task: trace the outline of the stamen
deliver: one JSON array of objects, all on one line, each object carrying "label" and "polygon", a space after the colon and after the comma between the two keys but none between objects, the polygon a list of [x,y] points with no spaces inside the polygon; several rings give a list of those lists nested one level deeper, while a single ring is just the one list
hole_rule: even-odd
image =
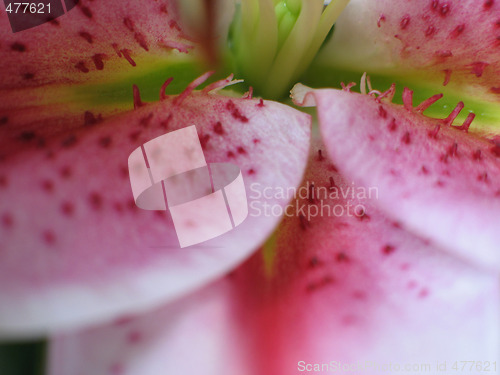
[{"label": "stamen", "polygon": [[360,83],[360,90],[361,94],[366,95],[366,78],[367,74],[368,73],[364,72],[361,78]]},{"label": "stamen", "polygon": [[235,61],[246,81],[254,87],[260,94],[270,98],[278,98],[284,95],[294,81],[298,79],[311,63],[338,17],[347,4],[349,0],[331,0],[325,8],[324,0],[241,0],[241,4],[232,28],[231,46]]},{"label": "stamen", "polygon": [[168,97],[165,92],[166,89],[172,81],[173,79],[173,77],[171,77],[167,79],[161,87],[160,92],[160,100],[164,100]]},{"label": "stamen", "polygon": [[209,71],[197,78],[187,86],[185,90],[177,97],[175,98],[173,103],[174,105],[178,105],[182,103],[192,92],[194,89],[206,81],[214,72],[215,71]]},{"label": "stamen", "polygon": [[443,95],[442,93],[439,94],[437,94],[425,100],[421,103],[415,108],[415,111],[421,113],[423,112],[433,104],[444,96]]},{"label": "stamen", "polygon": [[350,83],[346,85],[342,82],[341,81],[341,85],[344,92],[345,91],[350,92],[350,91],[352,87],[356,86],[356,83],[354,82],[350,82]]},{"label": "stamen", "polygon": [[373,91],[370,78],[369,76],[366,77],[367,81],[367,84],[369,92]]},{"label": "stamen", "polygon": [[226,78],[222,80],[217,81],[205,87],[202,91],[202,92],[207,93],[214,91],[219,90],[228,86],[243,82],[243,80],[233,80],[234,75],[232,74]]},{"label": "stamen", "polygon": [[456,129],[461,130],[467,133],[470,126],[475,117],[475,114],[473,113],[469,113],[467,117],[461,126],[457,127],[455,127]]},{"label": "stamen", "polygon": [[137,85],[134,84],[133,87],[133,97],[134,109],[136,109],[144,105],[142,102],[139,89]]},{"label": "stamen", "polygon": [[392,83],[390,88],[380,95],[377,99],[379,101],[384,98],[386,98],[390,101],[388,102],[392,102],[394,96],[396,91],[396,84],[394,83]]},{"label": "stamen", "polygon": [[251,85],[249,88],[249,91],[244,94],[242,98],[245,99],[252,99],[253,97],[253,88]]},{"label": "stamen", "polygon": [[405,109],[409,110],[407,111],[412,111],[413,109],[413,91],[405,87],[403,91],[402,97]]},{"label": "stamen", "polygon": [[444,125],[450,126],[456,118],[460,112],[464,107],[464,103],[463,102],[459,102],[455,108],[446,119],[443,119],[443,122],[446,124]]}]

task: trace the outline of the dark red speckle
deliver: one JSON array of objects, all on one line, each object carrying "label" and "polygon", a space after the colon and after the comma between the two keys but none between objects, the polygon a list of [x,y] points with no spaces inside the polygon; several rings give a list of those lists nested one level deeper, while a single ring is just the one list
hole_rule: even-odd
[{"label": "dark red speckle", "polygon": [[456,26],[452,33],[452,37],[457,37],[462,34],[465,28],[465,25],[463,24],[459,24],[461,25]]},{"label": "dark red speckle", "polygon": [[431,9],[436,10],[438,8],[439,4],[439,0],[432,0],[431,3]]},{"label": "dark red speckle", "polygon": [[8,183],[8,181],[6,177],[2,175],[0,175],[0,188],[3,188],[7,187]]},{"label": "dark red speckle", "polygon": [[363,210],[359,211],[361,212],[356,212],[356,216],[358,220],[363,221],[370,221],[370,216]]},{"label": "dark red speckle", "polygon": [[112,138],[109,136],[104,136],[100,138],[98,142],[99,146],[100,146],[103,148],[108,148],[111,146],[112,142]]},{"label": "dark red speckle", "polygon": [[478,150],[474,151],[472,155],[473,160],[478,161],[482,160],[482,152],[479,148]]},{"label": "dark red speckle", "polygon": [[330,276],[325,276],[320,280],[316,282],[309,283],[306,287],[306,291],[310,293],[335,282],[334,278]]},{"label": "dark red speckle", "polygon": [[84,114],[84,125],[87,126],[94,125],[101,121],[102,121],[102,115],[95,116],[92,112],[88,111],[87,110]]},{"label": "dark red speckle", "polygon": [[60,173],[61,177],[65,179],[69,179],[72,175],[72,171],[70,167],[68,166],[64,166],[60,169]]},{"label": "dark red speckle", "polygon": [[385,245],[382,249],[382,253],[385,255],[389,255],[395,252],[395,247],[391,245]]},{"label": "dark red speckle", "polygon": [[69,135],[61,142],[61,146],[64,148],[69,148],[77,144],[77,137],[74,135]]},{"label": "dark red speckle", "polygon": [[346,263],[350,261],[350,259],[345,253],[341,252],[336,255],[336,261],[339,263]]},{"label": "dark red speckle", "polygon": [[471,64],[471,72],[477,76],[475,77],[481,77],[484,71],[484,69],[490,64],[483,62],[475,62]]},{"label": "dark red speckle", "polygon": [[248,175],[255,175],[256,171],[255,173],[255,170],[252,168],[248,170]]},{"label": "dark red speckle", "polygon": [[494,0],[486,0],[483,4],[483,6],[485,10],[489,10],[494,4]]},{"label": "dark red speckle", "polygon": [[379,19],[377,21],[377,25],[380,29],[381,26],[381,23],[386,21],[386,19],[385,15],[381,14],[379,17]]},{"label": "dark red speckle", "polygon": [[430,27],[429,25],[425,32],[425,35],[428,37],[432,36],[435,32],[435,27],[431,25]]},{"label": "dark red speckle", "polygon": [[87,7],[85,6],[81,6],[80,8],[82,12],[87,18],[92,19],[93,15],[92,11]]},{"label": "dark red speckle", "polygon": [[175,20],[170,20],[168,24],[171,29],[178,29],[176,30],[181,31],[181,28],[180,27]]},{"label": "dark red speckle", "polygon": [[453,55],[451,51],[449,50],[440,50],[436,51],[436,56],[444,59],[452,56]]},{"label": "dark red speckle", "polygon": [[147,128],[151,122],[153,118],[154,114],[152,113],[151,113],[146,116],[140,119],[139,123],[141,127]]},{"label": "dark red speckle", "polygon": [[44,242],[48,245],[52,245],[55,244],[56,240],[56,237],[53,231],[49,230],[47,230],[42,233],[42,238]]},{"label": "dark red speckle", "polygon": [[323,157],[322,151],[320,148],[318,151],[318,161],[323,161],[324,159],[324,155]]},{"label": "dark red speckle", "polygon": [[240,154],[245,154],[247,153],[245,149],[246,148],[244,148],[240,146],[240,147],[237,148],[237,152]]},{"label": "dark red speckle", "polygon": [[11,45],[11,50],[18,52],[25,52],[26,50],[26,46],[24,44],[17,42],[16,42]]},{"label": "dark red speckle", "polygon": [[500,145],[497,144],[493,146],[490,150],[494,156],[499,157],[500,157]]},{"label": "dark red speckle", "polygon": [[231,100],[226,103],[226,109],[230,111],[232,116],[236,119],[240,121],[245,123],[248,122],[248,118],[242,114],[238,108],[236,106],[233,101],[232,102]]},{"label": "dark red speckle", "polygon": [[1,117],[0,118],[0,126],[4,125],[8,123],[8,118],[7,116],[3,116]]},{"label": "dark red speckle", "polygon": [[31,80],[34,79],[35,75],[34,73],[25,73],[22,75],[23,79],[27,80]]},{"label": "dark red speckle", "polygon": [[130,54],[132,51],[128,49],[123,49],[119,51],[119,55],[120,57],[122,56],[128,61],[131,66],[135,67],[136,65],[135,61],[132,58]]},{"label": "dark red speckle", "polygon": [[306,230],[310,225],[309,221],[303,214],[299,214],[299,223],[300,227],[302,230]]},{"label": "dark red speckle", "polygon": [[74,212],[74,207],[72,203],[67,201],[66,201],[61,204],[61,212],[66,216],[72,216]]},{"label": "dark red speckle", "polygon": [[205,149],[210,139],[210,135],[208,134],[201,134],[200,133],[199,138],[201,145],[202,149]]},{"label": "dark red speckle", "polygon": [[488,174],[486,172],[482,172],[484,173],[480,173],[477,177],[477,180],[483,182],[487,183],[489,181]]},{"label": "dark red speckle", "polygon": [[403,30],[407,28],[410,23],[411,18],[410,17],[409,15],[406,15],[401,19],[400,24],[400,28]]},{"label": "dark red speckle", "polygon": [[440,6],[439,12],[442,17],[446,17],[450,12],[450,5],[447,3],[445,3]]},{"label": "dark red speckle", "polygon": [[2,215],[1,221],[4,228],[8,228],[7,229],[12,227],[14,223],[14,220],[11,214],[10,213],[6,213]]},{"label": "dark red speckle", "polygon": [[229,158],[233,158],[235,155],[232,151],[228,151],[227,153],[227,157]]},{"label": "dark red speckle", "polygon": [[124,18],[123,22],[126,27],[131,31],[134,31],[134,26],[135,28],[133,21],[129,19],[131,18],[125,17],[127,18]]},{"label": "dark red speckle", "polygon": [[30,131],[24,131],[19,135],[19,139],[22,141],[27,142],[31,141],[35,139],[36,135],[34,132]]},{"label": "dark red speckle", "polygon": [[50,180],[43,180],[41,184],[43,190],[49,193],[54,191],[54,183]]},{"label": "dark red speckle", "polygon": [[223,135],[224,134],[224,130],[221,122],[219,120],[213,127],[214,132],[219,135]]},{"label": "dark red speckle", "polygon": [[322,265],[322,263],[318,257],[314,256],[309,260],[308,265],[308,267],[311,268],[315,268],[321,265]]},{"label": "dark red speckle", "polygon": [[458,145],[456,142],[451,146],[449,147],[448,151],[448,155],[452,157],[454,157],[458,155]]},{"label": "dark red speckle", "polygon": [[[142,340],[142,336],[140,332],[136,331],[133,331],[129,333],[127,337],[127,341],[131,344],[135,344],[141,341]],[[158,212],[160,212],[159,210]]]},{"label": "dark red speckle", "polygon": [[382,107],[384,106],[379,106],[378,109],[379,116],[385,119],[387,116],[387,111]]},{"label": "dark red speckle", "polygon": [[133,142],[137,141],[142,131],[143,130],[138,130],[131,132],[129,135],[129,139]]},{"label": "dark red speckle", "polygon": [[94,54],[96,55],[92,56],[92,59],[97,70],[103,70],[104,66],[103,58],[106,56],[103,54]]},{"label": "dark red speckle", "polygon": [[395,118],[393,118],[390,123],[389,122],[388,128],[391,132],[395,131],[397,128],[397,126]]},{"label": "dark red speckle", "polygon": [[78,35],[84,39],[89,43],[92,44],[93,42],[93,38],[91,34],[85,31],[80,31]]},{"label": "dark red speckle", "polygon": [[411,137],[409,132],[405,132],[401,140],[402,142],[406,144],[410,144],[411,140]]},{"label": "dark red speckle", "polygon": [[81,61],[75,65],[75,68],[84,73],[88,73],[89,71],[90,70],[86,67],[85,62]]},{"label": "dark red speckle", "polygon": [[421,289],[418,295],[419,298],[426,298],[429,294],[429,290],[425,288]]},{"label": "dark red speckle", "polygon": [[135,32],[134,37],[136,41],[144,50],[149,51],[149,47],[143,34]]},{"label": "dark red speckle", "polygon": [[103,202],[102,197],[99,193],[95,192],[91,192],[89,196],[89,201],[91,205],[91,207],[95,210],[99,210],[102,208]]}]

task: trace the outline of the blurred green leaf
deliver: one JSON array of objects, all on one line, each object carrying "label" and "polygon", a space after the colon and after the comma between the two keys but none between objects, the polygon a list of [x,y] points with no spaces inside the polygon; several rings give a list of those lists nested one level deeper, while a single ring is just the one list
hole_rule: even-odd
[{"label": "blurred green leaf", "polygon": [[46,360],[45,362],[47,344],[46,341],[39,341],[35,342],[5,343],[0,343],[0,375],[41,375],[45,374]]}]

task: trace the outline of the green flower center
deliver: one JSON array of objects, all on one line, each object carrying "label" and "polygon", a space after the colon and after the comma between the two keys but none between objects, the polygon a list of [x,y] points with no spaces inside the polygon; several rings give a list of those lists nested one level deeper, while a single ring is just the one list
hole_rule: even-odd
[{"label": "green flower center", "polygon": [[326,6],[323,0],[241,0],[232,27],[230,38],[230,46],[236,69],[258,93],[268,98],[279,98],[286,94],[291,87],[311,63],[338,17],[347,4],[349,0],[333,0]]}]

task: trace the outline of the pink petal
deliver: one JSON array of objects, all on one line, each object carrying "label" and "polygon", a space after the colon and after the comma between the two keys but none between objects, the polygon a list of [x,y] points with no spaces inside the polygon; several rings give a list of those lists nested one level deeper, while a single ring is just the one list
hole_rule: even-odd
[{"label": "pink petal", "polygon": [[491,0],[467,0],[463,1],[443,0],[410,1],[402,0],[384,0],[378,1],[352,0],[336,24],[335,33],[330,45],[326,49],[323,57],[325,62],[331,61],[339,66],[354,69],[383,72],[390,74],[407,74],[420,69],[427,81],[436,80],[441,84],[465,82],[475,86],[480,85],[493,96],[500,94],[500,2]]},{"label": "pink petal", "polygon": [[173,49],[186,53],[193,44],[187,41],[179,25],[175,3],[171,0],[162,2],[152,1],[101,1],[79,0],[77,5],[66,14],[42,25],[26,30],[13,33],[5,12],[0,19],[0,35],[2,42],[2,49],[0,63],[0,89],[11,88],[32,87],[48,84],[66,84],[74,82],[107,81],[113,78],[118,79],[134,72],[136,68],[169,56]]},{"label": "pink petal", "polygon": [[[498,352],[499,307],[498,278],[444,254],[386,219],[369,199],[341,198],[348,188],[355,189],[357,195],[361,190],[338,174],[316,142],[309,160],[309,167],[297,200],[277,232],[274,266],[264,263],[262,253],[257,254],[227,277],[187,298],[121,325],[108,326],[58,337],[52,342],[51,375],[74,375],[83,367],[90,373],[151,374],[176,372],[186,374],[226,375],[235,374],[283,375],[301,373],[300,364],[326,363],[396,365],[431,365],[430,373],[436,372],[436,361],[447,361],[448,370],[458,358],[478,358],[493,362]],[[305,220],[295,214],[298,206],[311,211],[322,205],[331,209],[353,207],[359,203],[366,207],[366,215],[362,218],[347,215],[317,215]],[[326,197],[324,187],[330,194],[338,188],[339,198]],[[316,190],[314,198],[308,193],[313,182]],[[376,374],[374,369],[365,369],[366,374]]]},{"label": "pink petal", "polygon": [[426,117],[420,113],[434,98],[422,106],[412,107],[410,91],[406,89],[403,95],[405,106],[382,103],[370,96],[334,90],[318,90],[308,94],[316,100],[322,132],[329,152],[341,171],[363,186],[378,188],[379,194],[378,205],[391,217],[405,226],[451,252],[491,269],[500,269],[500,261],[498,224],[500,220],[500,158],[499,145],[468,133],[464,130],[450,125],[464,104],[460,103],[447,119],[439,120]]},{"label": "pink petal", "polygon": [[[324,148],[315,143],[301,194],[296,207],[305,209],[305,217],[287,217],[279,228],[276,238],[276,256],[271,274],[262,269],[262,261],[256,257],[234,276],[237,284],[246,286],[240,300],[239,311],[246,336],[255,349],[256,374],[277,374],[296,373],[299,361],[310,363],[329,363],[333,361],[351,363],[370,361],[377,363],[431,363],[434,367],[437,360],[476,356],[494,359],[499,348],[499,291],[497,275],[485,273],[447,255],[406,231],[385,217],[375,206],[376,194],[372,192],[372,199],[363,199],[363,194],[369,197],[369,190],[358,186],[338,174],[335,167],[325,155]],[[355,208],[359,203],[365,206],[364,215]],[[336,192],[341,196],[337,199],[329,194]]]},{"label": "pink petal", "polygon": [[231,296],[234,292],[232,285],[223,280],[165,306],[158,310],[103,327],[94,328],[83,332],[60,335],[52,339],[50,346],[48,375],[77,375],[83,370],[92,374],[112,375],[159,374],[198,374],[211,375],[248,374],[245,357],[247,348],[245,338],[241,336],[238,326],[234,326],[235,318]]},{"label": "pink petal", "polygon": [[[0,331],[3,336],[40,334],[50,331],[89,324],[144,310],[192,290],[226,272],[240,262],[263,242],[279,221],[279,217],[250,217],[236,229],[203,245],[180,249],[169,215],[161,211],[152,212],[136,208],[130,186],[127,163],[130,153],[145,142],[171,131],[195,124],[208,162],[229,162],[238,165],[242,172],[250,202],[257,200],[249,188],[258,191],[268,186],[295,186],[299,184],[307,157],[310,121],[309,116],[281,104],[259,100],[229,98],[195,91],[191,95],[168,98],[158,103],[144,105],[136,110],[102,122],[92,123],[49,138],[37,133],[23,133],[1,139],[3,159],[0,164],[0,299]],[[282,207],[286,199],[274,202]]]}]

